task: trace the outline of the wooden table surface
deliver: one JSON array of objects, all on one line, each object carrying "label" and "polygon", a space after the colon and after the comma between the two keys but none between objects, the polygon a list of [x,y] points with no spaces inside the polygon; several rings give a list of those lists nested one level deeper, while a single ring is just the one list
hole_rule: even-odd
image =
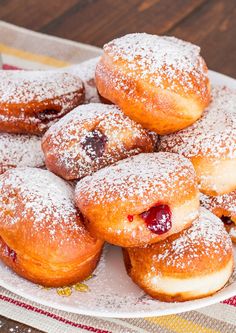
[{"label": "wooden table surface", "polygon": [[[73,40],[100,46],[115,37],[131,32],[143,32],[172,35],[197,44],[201,47],[203,56],[211,69],[236,77],[236,0],[230,0],[59,0],[55,1],[51,0],[44,1],[32,0],[0,0],[0,19],[33,30]],[[35,333],[39,331],[19,323],[15,323],[8,319],[0,317],[0,327],[2,333],[9,332],[12,327],[18,333],[28,332]]]},{"label": "wooden table surface", "polygon": [[59,0],[55,1],[51,0],[44,1],[30,0],[0,0],[0,19],[34,30],[82,42],[101,46],[106,42],[118,36],[131,32],[140,32],[144,31],[149,33],[173,35],[200,45],[202,49],[202,54],[211,69],[236,77],[236,68],[235,64],[236,54],[236,0]]}]

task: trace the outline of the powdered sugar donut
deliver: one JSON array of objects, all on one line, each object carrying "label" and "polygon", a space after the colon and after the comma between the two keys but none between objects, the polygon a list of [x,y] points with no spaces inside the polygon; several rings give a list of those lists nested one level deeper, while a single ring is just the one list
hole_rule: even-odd
[{"label": "powdered sugar donut", "polygon": [[99,259],[102,247],[102,242],[92,238],[82,223],[82,218],[74,205],[74,190],[70,185],[55,175],[46,170],[31,168],[17,168],[6,171],[0,178],[0,259],[18,274],[33,282],[48,286],[63,286],[80,281],[89,276],[96,266]]},{"label": "powdered sugar donut", "polygon": [[236,190],[236,175],[235,171],[236,167],[236,92],[228,88],[218,86],[213,88],[212,95],[212,101],[210,105],[205,111],[201,119],[188,128],[167,136],[161,137],[159,149],[163,151],[178,153],[191,159],[197,174],[201,191],[209,195],[219,195]]},{"label": "powdered sugar donut", "polygon": [[208,196],[203,194],[202,193],[200,197],[201,205],[204,207],[208,209],[214,214],[220,218],[221,218],[224,223],[225,227],[229,234],[232,240],[232,241],[236,243],[236,191],[234,191],[223,195],[212,197],[214,196]]},{"label": "powdered sugar donut", "polygon": [[142,152],[153,152],[155,145],[155,139],[149,135],[148,131],[144,129],[138,124],[131,120],[121,112],[119,108],[113,105],[92,103],[80,106],[68,114],[50,128],[43,138],[42,143],[47,168],[67,180],[79,179],[117,161]]},{"label": "powdered sugar donut", "polygon": [[190,162],[186,159],[175,154],[167,153],[151,153],[147,154],[141,154],[128,158],[113,165],[100,170],[90,176],[84,178],[76,184],[75,198],[76,204],[85,217],[85,222],[88,229],[92,234],[113,244],[126,247],[139,246],[159,241],[189,226],[198,215],[199,201],[197,185],[194,170]]},{"label": "powdered sugar donut", "polygon": [[100,58],[101,57],[97,57],[72,66],[65,70],[68,72],[74,75],[78,75],[79,77],[82,81],[84,85],[85,91],[85,98],[84,103],[97,103],[104,102],[104,100],[98,93],[95,82],[95,72],[97,64]]},{"label": "powdered sugar donut", "polygon": [[195,220],[191,227],[160,242],[143,248],[134,248],[124,249],[124,259],[127,271],[131,278],[143,289],[151,296],[160,300],[169,302],[178,301],[185,301],[199,298],[211,295],[223,287],[231,276],[233,268],[233,253],[231,240],[224,228],[223,224],[218,218],[208,211],[201,207],[199,219]]},{"label": "powdered sugar donut", "polygon": [[44,166],[44,156],[41,147],[41,137],[17,134],[0,133],[0,173],[6,172],[5,171],[10,168],[21,167],[37,167],[39,168]]},{"label": "powdered sugar donut", "polygon": [[172,37],[152,35],[144,33],[134,33],[113,40],[104,46],[104,52],[96,68],[96,83],[99,93],[104,97],[120,107],[124,113],[134,120],[140,123],[145,127],[160,134],[165,134],[174,132],[190,125],[196,121],[201,115],[205,107],[209,104],[210,98],[210,90],[206,64],[200,54],[200,48],[194,45]]},{"label": "powdered sugar donut", "polygon": [[0,132],[5,132],[22,134],[41,134],[53,123],[68,112],[83,102],[84,96],[84,88],[82,82],[78,77],[68,73],[64,73],[60,71],[21,71],[16,70],[12,71],[2,71],[0,77]]}]

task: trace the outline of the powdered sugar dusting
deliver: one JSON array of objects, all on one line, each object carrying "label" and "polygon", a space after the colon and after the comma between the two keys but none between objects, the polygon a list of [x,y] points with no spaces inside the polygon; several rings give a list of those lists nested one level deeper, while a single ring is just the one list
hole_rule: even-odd
[{"label": "powdered sugar dusting", "polygon": [[[93,172],[103,167],[114,163],[119,160],[142,152],[151,151],[155,144],[151,139],[147,131],[123,114],[117,106],[92,103],[91,104],[79,106],[60,120],[48,130],[43,139],[43,147],[47,161],[52,155],[55,164],[57,162],[59,170],[63,166],[68,172],[68,174],[73,174],[71,179],[80,178]],[[103,154],[99,157],[94,150],[88,144],[85,148],[83,144],[84,139],[93,135],[94,131],[97,131],[105,137],[106,141]]]},{"label": "powdered sugar dusting", "polygon": [[[77,120],[81,121],[89,121],[93,120],[100,115],[109,114],[123,114],[117,106],[113,105],[107,105],[96,103],[92,103],[88,105],[83,105],[79,106],[62,118],[55,124],[49,129],[47,133],[50,133],[52,136],[55,131],[56,131],[67,125],[68,127],[73,121]],[[128,117],[125,118],[129,119]]]},{"label": "powdered sugar dusting", "polygon": [[59,71],[19,71],[15,70],[13,71],[1,71],[0,76],[0,103],[12,104],[17,103],[28,103],[34,101],[40,102],[46,100],[51,99],[75,92],[82,89],[83,85],[81,80],[76,76],[66,73]]},{"label": "powdered sugar dusting", "polygon": [[71,66],[70,68],[66,69],[66,71],[73,74],[74,75],[78,75],[83,82],[84,83],[85,91],[85,103],[99,103],[100,99],[96,88],[95,81],[95,72],[97,64],[100,58],[101,57],[96,57],[76,65]]},{"label": "powdered sugar dusting", "polygon": [[234,191],[223,195],[215,196],[208,196],[204,194],[201,194],[200,199],[201,205],[207,209],[208,209],[213,212],[214,212],[215,209],[219,209],[223,211],[229,215],[231,218],[231,216],[236,218],[236,191]]},{"label": "powdered sugar dusting", "polygon": [[91,176],[86,177],[77,183],[76,194],[78,198],[82,194],[86,193],[87,199],[92,201],[96,200],[96,203],[111,202],[116,200],[127,201],[135,203],[138,195],[143,204],[149,204],[151,194],[155,195],[157,191],[161,192],[168,191],[168,196],[175,195],[177,190],[180,193],[187,193],[189,188],[196,185],[196,179],[194,170],[192,164],[186,159],[179,155],[168,153],[152,153],[148,154],[140,154],[121,161],[112,166],[107,167],[97,172]]},{"label": "powdered sugar dusting", "polygon": [[[231,240],[224,228],[222,221],[204,208],[200,208],[200,218],[194,221],[191,227],[183,231],[180,236],[171,241],[167,239],[158,247],[158,252],[153,259],[159,262],[164,261],[166,266],[174,266],[183,269],[193,265],[197,258],[212,255],[212,253],[219,255],[219,260],[231,250],[232,244]],[[200,243],[202,251],[199,254],[199,247]],[[167,243],[169,249],[165,249]]]},{"label": "powdered sugar dusting", "polygon": [[236,226],[232,225],[230,229],[229,234],[233,242],[236,243]]},{"label": "powdered sugar dusting", "polygon": [[205,111],[202,117],[191,126],[176,133],[161,137],[159,146],[160,150],[178,153],[190,158],[196,156],[206,156],[216,158],[223,156],[226,158],[236,158],[236,92],[228,88],[220,86],[215,86],[212,91],[212,101],[209,107]]},{"label": "powdered sugar dusting", "polygon": [[5,133],[0,133],[0,169],[2,173],[10,167],[22,167],[26,166],[31,167],[42,167],[44,164],[44,156],[41,147],[41,137],[36,136],[20,135],[11,134]]},{"label": "powdered sugar dusting", "polygon": [[[203,87],[200,83],[204,77],[207,78],[207,71],[203,62],[200,56],[200,47],[173,37],[152,35],[144,33],[136,33],[134,34],[130,34],[114,40],[104,46],[104,50],[107,54],[111,55],[114,61],[125,60],[130,71],[130,76],[135,76],[137,80],[144,79],[159,87],[174,90],[178,89],[178,85],[181,85],[182,89],[187,91],[189,90],[195,89],[197,94],[202,94],[201,88],[205,91],[206,87]],[[193,77],[195,77],[197,83],[199,83],[199,87],[195,88],[193,84]]]},{"label": "powdered sugar dusting", "polygon": [[[73,188],[63,180],[46,170],[34,168],[18,168],[7,171],[0,178],[0,192],[1,196],[0,205],[0,217],[5,225],[12,225],[29,220],[32,225],[31,233],[35,234],[41,232],[51,236],[50,240],[52,241],[58,237],[57,233],[64,235],[63,231],[65,227],[67,231],[75,232],[81,228],[78,224],[78,213],[74,205],[74,198]],[[13,214],[6,215],[7,210]]]},{"label": "powdered sugar dusting", "polygon": [[[12,133],[11,132],[11,124],[17,126],[18,133],[26,133],[41,134],[47,130],[50,126],[56,122],[65,114],[74,108],[81,103],[82,99],[82,93],[78,94],[78,92],[73,92],[61,97],[57,97],[52,101],[46,99],[40,107],[43,115],[45,109],[46,110],[54,109],[58,112],[44,119],[45,120],[40,119],[41,112],[33,107],[30,108],[31,114],[28,114],[29,108],[29,102],[21,106],[19,110],[13,110],[17,113],[14,115],[9,112],[9,105],[6,105],[1,108],[2,114],[0,114],[0,128],[1,126],[1,122],[8,123],[8,132]],[[35,127],[33,130],[33,132],[31,128],[33,124]],[[22,132],[22,126],[24,130]]]}]

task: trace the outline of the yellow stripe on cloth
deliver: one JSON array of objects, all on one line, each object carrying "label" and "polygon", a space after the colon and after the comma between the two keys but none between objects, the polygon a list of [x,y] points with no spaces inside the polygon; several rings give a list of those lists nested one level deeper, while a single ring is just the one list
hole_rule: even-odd
[{"label": "yellow stripe on cloth", "polygon": [[192,333],[221,333],[217,330],[216,330],[199,325],[185,319],[178,315],[171,315],[167,316],[155,317],[145,318],[146,320],[154,323],[162,327],[170,330],[177,333],[187,333],[185,332]]},{"label": "yellow stripe on cloth", "polygon": [[0,53],[3,53],[21,58],[23,59],[32,61],[44,64],[51,66],[58,67],[62,67],[70,65],[70,63],[68,62],[62,61],[51,57],[38,54],[34,54],[29,52],[14,48],[8,46],[0,43]]}]

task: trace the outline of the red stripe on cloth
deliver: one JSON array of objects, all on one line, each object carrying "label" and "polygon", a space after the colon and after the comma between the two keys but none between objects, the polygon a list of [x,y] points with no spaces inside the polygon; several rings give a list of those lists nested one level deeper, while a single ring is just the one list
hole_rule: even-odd
[{"label": "red stripe on cloth", "polygon": [[4,64],[2,66],[3,71],[4,70],[18,70],[21,68],[12,65]]},{"label": "red stripe on cloth", "polygon": [[236,307],[236,296],[234,297],[233,297],[229,299],[222,302],[222,303],[234,306]]},{"label": "red stripe on cloth", "polygon": [[77,323],[66,319],[62,317],[57,315],[33,306],[28,304],[11,298],[0,294],[0,300],[7,302],[26,309],[43,315],[51,318],[61,322],[68,325],[86,330],[90,332],[99,333],[112,333],[111,331],[103,330],[89,326],[82,324]]}]

